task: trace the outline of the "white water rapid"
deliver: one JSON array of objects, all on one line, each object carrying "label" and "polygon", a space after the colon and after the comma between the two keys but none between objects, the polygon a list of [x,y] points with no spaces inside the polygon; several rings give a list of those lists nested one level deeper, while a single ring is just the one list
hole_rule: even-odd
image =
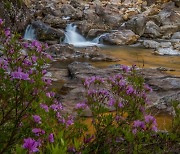
[{"label": "white water rapid", "polygon": [[94,46],[102,46],[104,45],[100,43],[100,38],[106,35],[106,34],[101,35],[91,41],[86,40],[84,37],[77,32],[77,26],[73,24],[68,24],[66,28],[65,37],[64,43],[71,44],[75,46],[75,47],[79,47]]},{"label": "white water rapid", "polygon": [[24,38],[26,40],[36,40],[35,29],[31,26],[33,25],[28,25],[25,31]]}]

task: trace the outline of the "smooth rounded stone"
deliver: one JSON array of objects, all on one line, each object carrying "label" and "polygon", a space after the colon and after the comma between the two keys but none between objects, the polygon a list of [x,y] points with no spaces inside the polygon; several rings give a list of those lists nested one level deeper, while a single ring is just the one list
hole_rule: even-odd
[{"label": "smooth rounded stone", "polygon": [[161,35],[160,31],[160,27],[153,22],[154,21],[148,21],[146,24],[145,30],[143,36],[147,37],[156,38],[160,37]]},{"label": "smooth rounded stone", "polygon": [[64,31],[62,30],[53,28],[46,24],[41,21],[36,21],[32,22],[32,25],[35,30],[36,35],[38,40],[42,41],[51,40],[61,40],[59,39],[64,38],[65,34],[64,36]]},{"label": "smooth rounded stone", "polygon": [[128,21],[122,26],[126,29],[132,30],[135,34],[136,34],[140,36],[144,34],[145,26],[146,26],[146,22],[147,18],[144,16],[140,14],[141,15],[138,15],[134,17]]},{"label": "smooth rounded stone", "polygon": [[143,42],[143,46],[147,48],[151,48],[155,49],[160,47],[160,43],[157,42],[152,40],[144,40]]},{"label": "smooth rounded stone", "polygon": [[174,49],[171,47],[169,48],[160,48],[156,49],[156,51],[155,52],[160,55],[180,55],[180,52],[179,51]]},{"label": "smooth rounded stone", "polygon": [[136,43],[139,37],[139,36],[134,33],[133,31],[129,30],[119,30],[119,31],[108,34],[104,37],[102,39],[104,43],[115,45],[128,45]]},{"label": "smooth rounded stone", "polygon": [[171,38],[174,39],[180,39],[180,32],[177,32],[173,34]]}]

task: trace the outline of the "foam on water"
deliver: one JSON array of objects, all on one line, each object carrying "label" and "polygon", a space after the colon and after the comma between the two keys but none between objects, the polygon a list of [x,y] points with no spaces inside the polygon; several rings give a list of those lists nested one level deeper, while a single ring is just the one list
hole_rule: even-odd
[{"label": "foam on water", "polygon": [[100,43],[100,38],[106,35],[107,34],[103,34],[99,36],[91,41],[86,40],[84,37],[77,32],[77,26],[73,24],[68,24],[66,28],[65,37],[64,43],[71,44],[75,46],[76,47],[80,47],[95,46],[102,46],[104,45]]}]

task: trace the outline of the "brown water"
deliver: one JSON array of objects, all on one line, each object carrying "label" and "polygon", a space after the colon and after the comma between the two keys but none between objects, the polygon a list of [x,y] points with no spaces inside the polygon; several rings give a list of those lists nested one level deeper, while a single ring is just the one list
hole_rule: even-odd
[{"label": "brown water", "polygon": [[[165,130],[167,131],[171,129],[172,125],[172,118],[171,116],[164,113],[161,113],[155,116],[157,123],[159,131],[160,130]],[[92,118],[87,118],[84,122],[88,127],[89,128],[88,132],[89,134],[93,134],[95,131],[95,129],[92,124]]]},{"label": "brown water", "polygon": [[132,66],[130,65],[136,64],[138,67],[143,68],[155,68],[162,67],[172,71],[167,71],[167,73],[178,76],[180,76],[180,56],[161,56],[153,53],[153,50],[149,49],[140,48],[130,47],[108,47],[103,49],[100,51],[108,55],[119,59],[121,61],[117,62],[93,62],[92,64],[97,67],[102,67],[100,68],[106,67],[113,64],[122,64]]}]

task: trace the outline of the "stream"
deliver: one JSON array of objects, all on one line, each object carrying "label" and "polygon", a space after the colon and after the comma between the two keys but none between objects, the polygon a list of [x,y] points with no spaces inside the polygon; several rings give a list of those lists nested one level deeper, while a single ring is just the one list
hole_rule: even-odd
[{"label": "stream", "polygon": [[[116,64],[122,64],[130,66],[134,64],[135,64],[140,68],[158,68],[163,70],[167,72],[166,73],[177,76],[180,76],[180,56],[163,56],[155,54],[153,50],[151,49],[147,49],[138,47],[120,46],[106,46],[101,43],[100,38],[105,36],[107,34],[106,33],[99,36],[91,40],[86,40],[86,38],[79,34],[77,30],[77,26],[73,24],[68,24],[66,28],[65,37],[63,43],[72,44],[74,47],[80,49],[78,50],[83,50],[84,47],[93,46],[98,46],[100,51],[99,52],[110,56],[119,59],[119,61],[117,62],[93,62],[87,59],[77,59],[77,61],[85,62],[89,62],[90,63],[94,66],[100,68],[104,68],[111,65]],[[172,124],[172,117],[169,115],[165,113],[158,113],[154,116],[156,116],[158,125],[158,128],[162,130],[168,130],[171,128]],[[58,61],[53,61],[51,67],[61,69],[67,69],[68,64],[73,63],[71,62],[76,61],[76,59],[72,60]],[[33,30],[32,26],[29,25],[26,30],[24,35],[24,39],[28,40],[32,40],[36,39],[35,31]],[[56,89],[60,89],[58,91],[63,95],[65,95],[68,91],[67,92],[63,91],[62,93],[61,88],[65,83],[62,79],[62,81],[54,82],[54,86],[52,86]],[[91,118],[86,118],[88,119],[84,122],[86,123],[91,127],[89,131],[93,131],[93,129],[90,125],[91,121]]]}]

